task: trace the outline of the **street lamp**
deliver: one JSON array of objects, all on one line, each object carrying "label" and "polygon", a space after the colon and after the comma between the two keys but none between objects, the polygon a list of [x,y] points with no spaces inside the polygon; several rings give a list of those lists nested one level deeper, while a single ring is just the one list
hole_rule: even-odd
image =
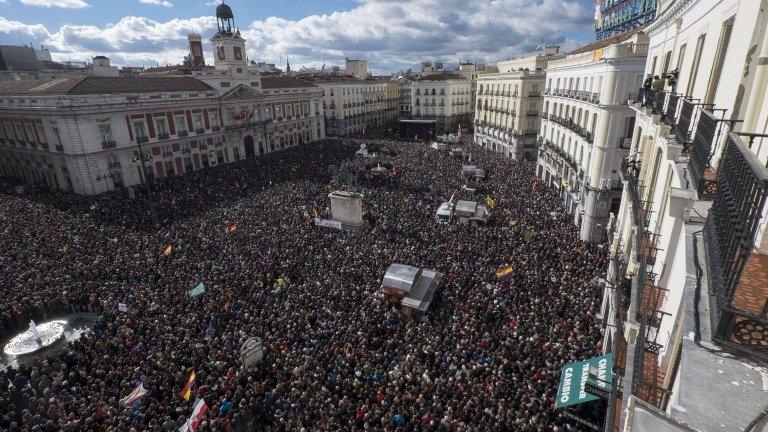
[{"label": "street lamp", "polygon": [[104,180],[105,186],[105,190],[109,191],[109,186],[107,180],[111,177],[109,173],[103,173],[96,176],[98,177],[94,178],[98,181]]},{"label": "street lamp", "polygon": [[151,178],[148,174],[146,164],[152,162],[153,156],[148,152],[144,151],[140,142],[137,142],[138,149],[132,156],[130,162],[133,164],[138,164],[140,167],[140,181],[145,185],[149,207],[150,207],[150,217],[152,225],[157,225],[158,221],[156,211],[154,207],[152,197]]}]

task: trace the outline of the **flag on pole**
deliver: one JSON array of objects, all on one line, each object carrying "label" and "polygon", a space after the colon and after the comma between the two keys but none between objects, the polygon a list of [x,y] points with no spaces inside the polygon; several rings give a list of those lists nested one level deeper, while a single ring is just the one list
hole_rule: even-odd
[{"label": "flag on pole", "polygon": [[202,420],[208,409],[207,405],[203,399],[199,399],[195,404],[193,411],[188,420],[183,424],[179,430],[181,432],[196,432]]},{"label": "flag on pole", "polygon": [[498,279],[502,279],[507,276],[514,271],[514,267],[513,265],[509,265],[507,266],[502,268],[495,273],[495,275]]},{"label": "flag on pole", "polygon": [[136,388],[128,395],[124,398],[120,400],[120,405],[126,408],[131,408],[140,402],[143,398],[148,392],[143,386],[143,382],[140,382]]},{"label": "flag on pole", "polygon": [[232,233],[238,230],[238,224],[235,222],[230,222],[227,227],[227,233]]},{"label": "flag on pole", "polygon": [[495,202],[496,201],[491,198],[493,197],[488,196],[486,199],[486,205],[489,207],[494,208],[496,204]]},{"label": "flag on pole", "polygon": [[196,376],[193,370],[189,377],[187,382],[184,387],[180,393],[180,397],[185,400],[189,400],[191,398],[195,384]]},{"label": "flag on pole", "polygon": [[173,245],[169,244],[165,246],[162,252],[163,257],[164,256],[167,256],[171,254],[172,250],[172,246]]}]

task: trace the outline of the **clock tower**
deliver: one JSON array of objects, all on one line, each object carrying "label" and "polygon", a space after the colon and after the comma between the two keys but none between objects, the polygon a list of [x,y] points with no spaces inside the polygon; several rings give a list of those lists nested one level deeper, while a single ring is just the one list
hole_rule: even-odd
[{"label": "clock tower", "polygon": [[241,36],[239,31],[235,26],[233,12],[229,5],[222,3],[216,8],[216,14],[218,31],[212,39],[215,69],[219,71],[225,71],[230,72],[239,68],[241,72],[247,69],[247,63],[245,47],[245,41]]}]

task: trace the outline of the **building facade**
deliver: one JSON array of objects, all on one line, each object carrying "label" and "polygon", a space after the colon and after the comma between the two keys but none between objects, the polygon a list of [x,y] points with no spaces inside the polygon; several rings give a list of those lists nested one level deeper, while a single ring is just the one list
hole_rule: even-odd
[{"label": "building facade", "polygon": [[599,42],[575,51],[563,59],[552,61],[548,63],[539,142],[537,175],[546,185],[559,191],[567,211],[570,212],[583,240],[597,242],[606,240],[605,229],[610,212],[619,209],[622,187],[619,171],[622,161],[629,152],[630,140],[634,125],[634,111],[627,106],[627,101],[643,82],[643,70],[648,47],[646,35],[637,32],[621,42],[610,44]]},{"label": "building facade", "polygon": [[343,136],[367,133],[382,133],[393,126],[397,121],[399,113],[397,106],[399,99],[399,90],[395,91],[395,83],[390,84],[389,79],[372,77],[361,81],[351,76],[344,75],[340,76],[326,76],[307,78],[322,90],[327,135],[332,136]]},{"label": "building facade", "polygon": [[596,38],[599,40],[616,36],[622,33],[642,27],[651,21],[655,16],[658,4],[658,0],[595,0],[595,24]]},{"label": "building facade", "polygon": [[368,76],[368,68],[366,60],[354,59],[348,59],[348,57],[345,61],[345,68],[346,74],[350,75],[358,79],[366,79]]},{"label": "building facade", "polygon": [[460,126],[469,127],[472,115],[470,106],[471,94],[471,82],[458,74],[444,73],[423,76],[412,83],[412,119],[435,121],[436,125],[436,133],[440,135],[457,131]]},{"label": "building facade", "polygon": [[[697,430],[741,430],[761,412],[766,398],[762,384],[749,384],[760,376],[753,365],[768,358],[768,291],[767,287],[768,237],[765,232],[768,194],[768,130],[768,31],[768,18],[764,3],[729,0],[669,0],[660,2],[658,16],[645,30],[649,36],[649,50],[644,73],[672,78],[651,87],[638,88],[639,95],[630,106],[636,115],[630,150],[621,168],[624,192],[614,223],[609,226],[611,259],[605,283],[602,318],[606,323],[604,350],[623,360],[615,369],[624,384],[608,406],[622,411],[616,416],[611,412],[606,427],[634,427],[638,400],[649,409],[666,414],[665,421],[689,425]],[[716,389],[714,397],[706,397],[706,389]]]},{"label": "building facade", "polygon": [[407,78],[401,78],[397,81],[399,89],[399,117],[402,119],[407,119],[411,117],[412,113],[412,93],[413,81]]},{"label": "building facade", "polygon": [[557,54],[557,47],[550,47],[549,52],[498,63],[499,72],[479,75],[476,96],[478,102],[475,112],[475,143],[493,151],[500,152],[513,159],[535,161],[537,156],[537,138],[539,131],[540,116],[542,112],[545,75],[548,62],[565,57]]},{"label": "building facade", "polygon": [[0,86],[0,174],[25,183],[39,184],[83,194],[93,194],[187,172],[258,156],[325,138],[322,104],[322,90],[311,84],[287,77],[262,77],[247,70],[244,56],[238,56],[235,48],[244,48],[244,43],[234,27],[232,14],[227,5],[220,5],[217,11],[220,32],[214,38],[216,69],[200,71],[196,76],[157,76],[107,77],[91,76],[65,79],[4,82]]}]

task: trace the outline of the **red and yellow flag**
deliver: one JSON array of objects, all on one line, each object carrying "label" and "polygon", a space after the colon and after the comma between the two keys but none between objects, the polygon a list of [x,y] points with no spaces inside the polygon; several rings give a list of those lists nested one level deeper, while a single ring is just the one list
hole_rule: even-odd
[{"label": "red and yellow flag", "polygon": [[508,275],[515,270],[513,265],[509,265],[507,266],[502,268],[495,273],[495,276],[500,279],[501,279]]},{"label": "red and yellow flag", "polygon": [[187,382],[184,387],[180,393],[180,397],[185,400],[189,400],[191,398],[195,384],[196,375],[193,370],[189,377]]},{"label": "red and yellow flag", "polygon": [[227,233],[232,233],[238,230],[238,224],[235,222],[230,222],[227,227]]},{"label": "red and yellow flag", "polygon": [[169,244],[165,246],[162,252],[162,255],[167,256],[171,254],[172,252],[172,246],[173,245]]}]

